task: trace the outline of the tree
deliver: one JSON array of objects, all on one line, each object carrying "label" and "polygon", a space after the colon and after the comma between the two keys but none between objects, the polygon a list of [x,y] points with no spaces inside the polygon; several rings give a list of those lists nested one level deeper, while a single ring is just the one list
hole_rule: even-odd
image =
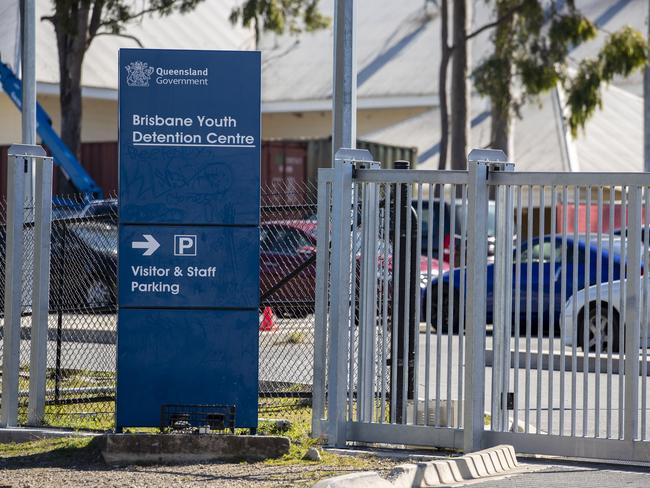
[{"label": "tree", "polygon": [[[176,11],[184,12],[192,9],[203,0],[150,0],[143,2],[124,0],[53,0],[53,14],[42,19],[52,23],[55,31],[59,59],[59,74],[61,121],[61,139],[79,157],[81,144],[82,101],[81,90],[82,67],[85,54],[95,38],[104,35],[124,35],[123,30],[125,25],[148,14],[166,15]],[[66,180],[62,178],[59,182],[59,190],[66,192],[74,191]]]},{"label": "tree", "polygon": [[[116,35],[130,38],[140,45],[138,40],[124,32],[124,28],[130,23],[147,15],[158,15],[163,16],[177,12],[184,13],[192,10],[204,0],[53,0],[53,14],[42,19],[52,23],[55,31],[59,58],[60,97],[61,117],[61,139],[79,157],[81,145],[82,103],[81,86],[82,68],[85,55],[94,39],[103,35]],[[300,30],[297,19],[301,19],[306,29],[314,29],[327,25],[327,19],[321,16],[318,10],[318,0],[243,0],[242,6],[234,9],[230,17],[233,22],[240,20],[246,26],[253,22],[258,38],[260,30],[268,29],[277,32],[283,32],[286,28],[292,31]],[[64,178],[59,183],[60,191],[74,192]]]},{"label": "tree", "polygon": [[256,43],[259,43],[261,31],[270,31],[279,34],[287,31],[293,34],[299,33],[304,30],[309,32],[327,27],[329,23],[329,18],[321,14],[318,9],[319,0],[246,0],[242,5],[233,9],[231,13],[230,19],[233,24],[240,22],[243,26],[248,27],[252,24],[255,32]]},{"label": "tree", "polygon": [[[625,27],[609,35],[597,56],[581,61],[575,73],[568,67],[569,52],[577,46],[594,38],[597,31],[596,26],[577,9],[574,0],[552,1],[549,8],[545,9],[540,0],[496,0],[497,16],[505,16],[510,12],[509,21],[499,23],[493,37],[494,52],[475,69],[473,75],[476,89],[481,94],[489,97],[492,105],[492,135],[491,146],[508,152],[509,156],[513,158],[511,130],[514,117],[520,115],[521,108],[526,102],[538,99],[540,95],[556,87],[559,82],[567,93],[567,104],[570,111],[568,122],[574,137],[601,104],[600,87],[618,75],[627,76],[632,72],[645,66],[648,58],[648,46],[642,34],[629,27]],[[566,4],[566,8],[560,9],[559,4]]]},{"label": "tree", "polygon": [[[644,71],[643,87],[644,107],[644,171],[650,172],[650,64],[646,64],[646,67]],[[650,40],[650,20],[648,23],[648,37]],[[650,17],[650,0],[648,0],[648,11]]]},{"label": "tree", "polygon": [[454,50],[452,61],[451,117],[451,169],[465,169],[466,165],[465,161],[467,156],[470,132],[469,120],[470,108],[470,88],[469,83],[470,59],[469,54],[470,42],[467,38],[470,30],[470,5],[468,0],[455,0],[453,14],[453,28]]},{"label": "tree", "polygon": [[449,15],[448,12],[448,4],[447,0],[441,0],[440,12],[441,18],[441,59],[439,68],[438,87],[441,132],[439,150],[439,158],[438,169],[445,169],[448,150],[449,134],[449,114],[447,98],[447,72],[449,63],[452,53],[452,46],[449,45],[448,22]]},{"label": "tree", "polygon": [[470,33],[470,6],[468,0],[458,0],[454,2],[453,21],[454,30],[453,35],[453,44],[449,45],[448,22],[448,5],[447,0],[441,0],[440,8],[441,22],[441,58],[438,81],[441,133],[438,169],[445,169],[450,136],[449,117],[449,111],[447,97],[447,77],[448,65],[452,60],[452,84],[451,88],[452,110],[451,139],[452,169],[462,169],[467,155],[470,129],[469,123],[470,103],[469,69],[470,63],[469,53],[471,40],[483,32],[494,28],[511,21],[514,13],[522,7],[518,3],[512,8],[506,8],[499,11],[495,20],[480,27]]}]

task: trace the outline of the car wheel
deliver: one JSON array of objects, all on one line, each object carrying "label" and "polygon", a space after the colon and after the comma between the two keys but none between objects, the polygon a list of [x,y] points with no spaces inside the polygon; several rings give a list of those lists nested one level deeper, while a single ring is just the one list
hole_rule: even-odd
[{"label": "car wheel", "polygon": [[102,281],[95,279],[88,287],[85,292],[85,300],[88,307],[92,309],[105,308],[110,306],[112,301],[111,298],[111,291],[108,285]]},{"label": "car wheel", "polygon": [[[442,326],[442,332],[446,334],[449,329],[449,311],[450,305],[449,294],[447,290],[443,288],[442,299],[442,318],[441,322]],[[438,323],[438,291],[436,287],[432,289],[432,312],[431,316],[432,326],[432,330],[436,330]],[[452,329],[453,333],[459,333],[459,297],[457,293],[454,293],[454,297],[452,321]],[[423,305],[426,307],[426,300]]]},{"label": "car wheel", "polygon": [[[612,319],[610,324],[608,314],[608,308],[607,304],[602,304],[599,311],[595,303],[590,304],[588,323],[589,331],[588,333],[589,341],[588,349],[590,353],[598,351],[602,353],[610,350],[609,340],[610,334],[610,326],[611,324],[611,350],[615,353],[619,353],[619,318],[616,311],[612,309]],[[584,315],[581,315],[578,330],[578,343],[584,352],[585,351],[584,340]],[[600,344],[596,343],[600,334]]]}]

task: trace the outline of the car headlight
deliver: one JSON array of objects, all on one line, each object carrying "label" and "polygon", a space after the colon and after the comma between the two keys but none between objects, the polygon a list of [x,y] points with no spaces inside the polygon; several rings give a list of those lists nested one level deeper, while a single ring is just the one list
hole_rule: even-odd
[{"label": "car headlight", "polygon": [[[425,271],[420,273],[420,286],[423,288],[427,287],[429,282],[429,277],[428,273]],[[439,273],[437,268],[432,268],[431,271],[430,278],[433,279],[438,277]]]}]

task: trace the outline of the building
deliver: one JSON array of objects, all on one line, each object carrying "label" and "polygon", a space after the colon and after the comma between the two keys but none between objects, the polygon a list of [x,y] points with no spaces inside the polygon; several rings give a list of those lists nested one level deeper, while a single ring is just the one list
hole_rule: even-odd
[{"label": "building", "polygon": [[[390,0],[360,0],[358,8],[357,58],[358,62],[358,138],[376,143],[418,148],[417,167],[437,168],[439,124],[437,81],[438,77],[440,22],[438,5],[432,0],[405,0],[397,4]],[[529,105],[524,110],[522,120],[516,122],[515,160],[522,170],[640,171],[643,166],[641,76],[636,75],[605,90],[603,111],[597,114],[577,141],[578,164],[569,165],[561,152],[559,120],[548,97],[543,97],[541,106]],[[260,42],[263,58],[263,138],[269,140],[293,140],[303,138],[328,138],[331,131],[332,55],[332,28],[297,36],[265,34]],[[127,37],[102,36],[94,40],[86,56],[83,73],[83,162],[94,176],[103,180],[116,179],[117,99],[117,50],[122,47],[137,47],[136,41]],[[255,42],[252,30],[231,25],[227,17],[237,0],[206,0],[196,10],[185,15],[176,14],[165,18],[147,17],[127,29],[126,33],[138,39],[146,48],[253,49]],[[597,40],[574,51],[571,58],[578,60],[594,54],[604,38],[605,33],[628,23],[645,32],[647,2],[585,0],[575,2],[601,29]],[[51,116],[55,127],[59,126],[57,49],[52,26],[47,21],[37,21],[37,65],[38,99]],[[17,0],[12,0],[0,7],[0,57],[16,69]],[[20,140],[20,115],[6,96],[0,96],[0,146]],[[486,101],[474,96],[472,120],[472,146],[485,146],[489,141],[489,107]],[[484,32],[472,42],[472,60],[479,60],[490,52],[490,32]],[[489,21],[491,13],[484,2],[474,2],[473,25],[478,26]],[[51,0],[37,0],[37,19],[51,10]],[[320,0],[323,13],[333,15],[333,0]]]}]

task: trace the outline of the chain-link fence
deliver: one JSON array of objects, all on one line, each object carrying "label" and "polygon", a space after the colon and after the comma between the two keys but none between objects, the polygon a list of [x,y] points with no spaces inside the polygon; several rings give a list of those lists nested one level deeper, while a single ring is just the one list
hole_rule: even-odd
[{"label": "chain-link fence", "polygon": [[[76,199],[58,198],[53,206],[51,238],[45,422],[50,425],[78,428],[107,429],[113,425],[115,388],[116,296],[117,260],[117,204],[114,198],[88,204]],[[34,234],[33,205],[29,201],[25,207],[25,223],[23,229],[23,275],[22,279],[19,399],[19,423],[26,420],[29,379],[33,270],[35,238]],[[2,233],[2,291],[4,296],[5,230],[3,226]],[[1,205],[3,222],[6,206],[4,201]]]},{"label": "chain-link fence", "polygon": [[[94,429],[110,429],[114,422],[116,347],[118,204],[116,197],[88,203],[72,199],[58,198],[53,208],[50,274],[50,312],[48,321],[46,423],[55,426]],[[314,331],[313,324],[316,242],[316,186],[311,184],[290,185],[282,183],[263,188],[261,193],[260,290],[260,412],[264,416],[309,404],[311,400]],[[19,421],[25,422],[29,382],[29,356],[31,325],[32,273],[34,249],[33,206],[28,203],[25,210],[21,338],[20,400]],[[3,226],[0,236],[0,293],[4,294],[5,226],[6,204],[0,201],[0,222]]]},{"label": "chain-link fence", "polygon": [[261,197],[260,284],[261,311],[260,334],[260,409],[264,411],[303,405],[311,402],[313,357],[316,253],[316,186],[309,183],[299,185],[277,184],[262,188]]}]

